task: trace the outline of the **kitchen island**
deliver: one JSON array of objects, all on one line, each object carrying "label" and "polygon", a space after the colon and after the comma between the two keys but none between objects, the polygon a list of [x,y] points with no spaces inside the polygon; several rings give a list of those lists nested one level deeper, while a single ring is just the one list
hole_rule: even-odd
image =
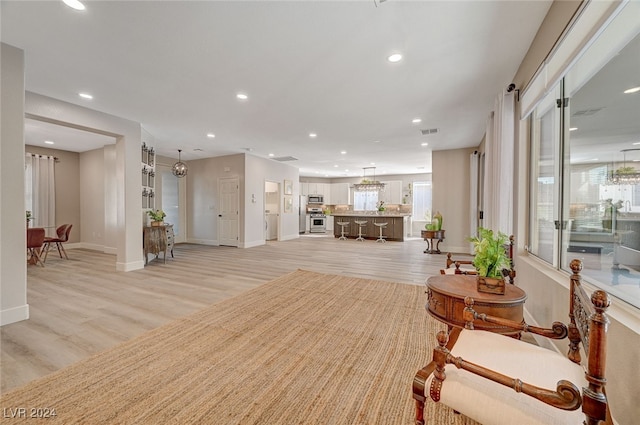
[{"label": "kitchen island", "polygon": [[341,226],[336,223],[341,222],[348,222],[349,224],[345,226],[345,236],[354,239],[358,237],[358,226],[354,221],[366,221],[367,223],[362,229],[362,238],[374,240],[378,239],[380,230],[374,223],[387,223],[386,227],[382,229],[386,240],[393,241],[404,241],[405,235],[409,229],[409,220],[410,214],[379,212],[377,213],[345,213],[333,214],[334,220],[334,237],[341,237]]}]

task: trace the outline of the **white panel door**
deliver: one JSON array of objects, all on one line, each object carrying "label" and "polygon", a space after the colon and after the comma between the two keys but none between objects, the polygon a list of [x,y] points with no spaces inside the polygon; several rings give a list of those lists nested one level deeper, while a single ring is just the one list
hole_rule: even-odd
[{"label": "white panel door", "polygon": [[218,223],[219,245],[231,246],[238,247],[239,219],[239,183],[238,178],[224,178],[219,180],[220,208],[218,218]]}]

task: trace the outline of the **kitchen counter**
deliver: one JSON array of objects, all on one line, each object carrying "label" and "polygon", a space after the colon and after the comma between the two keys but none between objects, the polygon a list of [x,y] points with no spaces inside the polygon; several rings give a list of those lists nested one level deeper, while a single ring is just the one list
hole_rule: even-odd
[{"label": "kitchen counter", "polygon": [[362,235],[365,239],[378,240],[380,229],[373,223],[378,223],[387,222],[387,226],[382,230],[386,240],[393,241],[404,241],[404,237],[409,228],[408,220],[411,215],[410,214],[395,212],[384,212],[380,213],[372,213],[368,214],[360,213],[336,213],[332,214],[334,218],[334,237],[341,237],[341,227],[337,222],[348,222],[349,224],[345,226],[345,236],[349,238],[358,238],[358,226],[354,221],[367,221],[367,223],[362,229]]}]

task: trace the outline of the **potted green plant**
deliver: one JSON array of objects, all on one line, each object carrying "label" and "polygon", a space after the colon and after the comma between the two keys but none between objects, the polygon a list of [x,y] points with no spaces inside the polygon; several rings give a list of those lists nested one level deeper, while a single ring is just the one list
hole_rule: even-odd
[{"label": "potted green plant", "polygon": [[492,230],[480,227],[478,230],[478,236],[468,238],[474,245],[474,255],[473,264],[477,271],[477,291],[499,294],[504,294],[505,290],[504,270],[511,270],[511,261],[505,247],[509,241],[509,237],[505,234],[501,232],[494,233]]},{"label": "potted green plant", "polygon": [[147,213],[151,219],[151,226],[159,226],[163,225],[163,220],[166,216],[166,213],[162,210],[157,209],[159,210],[151,210],[147,211]]}]

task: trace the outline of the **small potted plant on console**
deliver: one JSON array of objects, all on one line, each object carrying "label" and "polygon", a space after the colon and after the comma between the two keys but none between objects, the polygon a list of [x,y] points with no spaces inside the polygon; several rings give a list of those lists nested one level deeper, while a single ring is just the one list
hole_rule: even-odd
[{"label": "small potted plant on console", "polygon": [[509,237],[505,234],[501,232],[494,233],[492,230],[480,227],[478,230],[478,236],[469,238],[469,241],[474,244],[474,255],[473,264],[477,271],[477,290],[481,292],[499,294],[505,294],[505,270],[507,275],[512,266],[510,258],[505,247],[509,241]]},{"label": "small potted plant on console", "polygon": [[165,212],[161,210],[148,210],[147,213],[151,219],[151,226],[162,226],[163,224],[163,220],[166,216]]}]

